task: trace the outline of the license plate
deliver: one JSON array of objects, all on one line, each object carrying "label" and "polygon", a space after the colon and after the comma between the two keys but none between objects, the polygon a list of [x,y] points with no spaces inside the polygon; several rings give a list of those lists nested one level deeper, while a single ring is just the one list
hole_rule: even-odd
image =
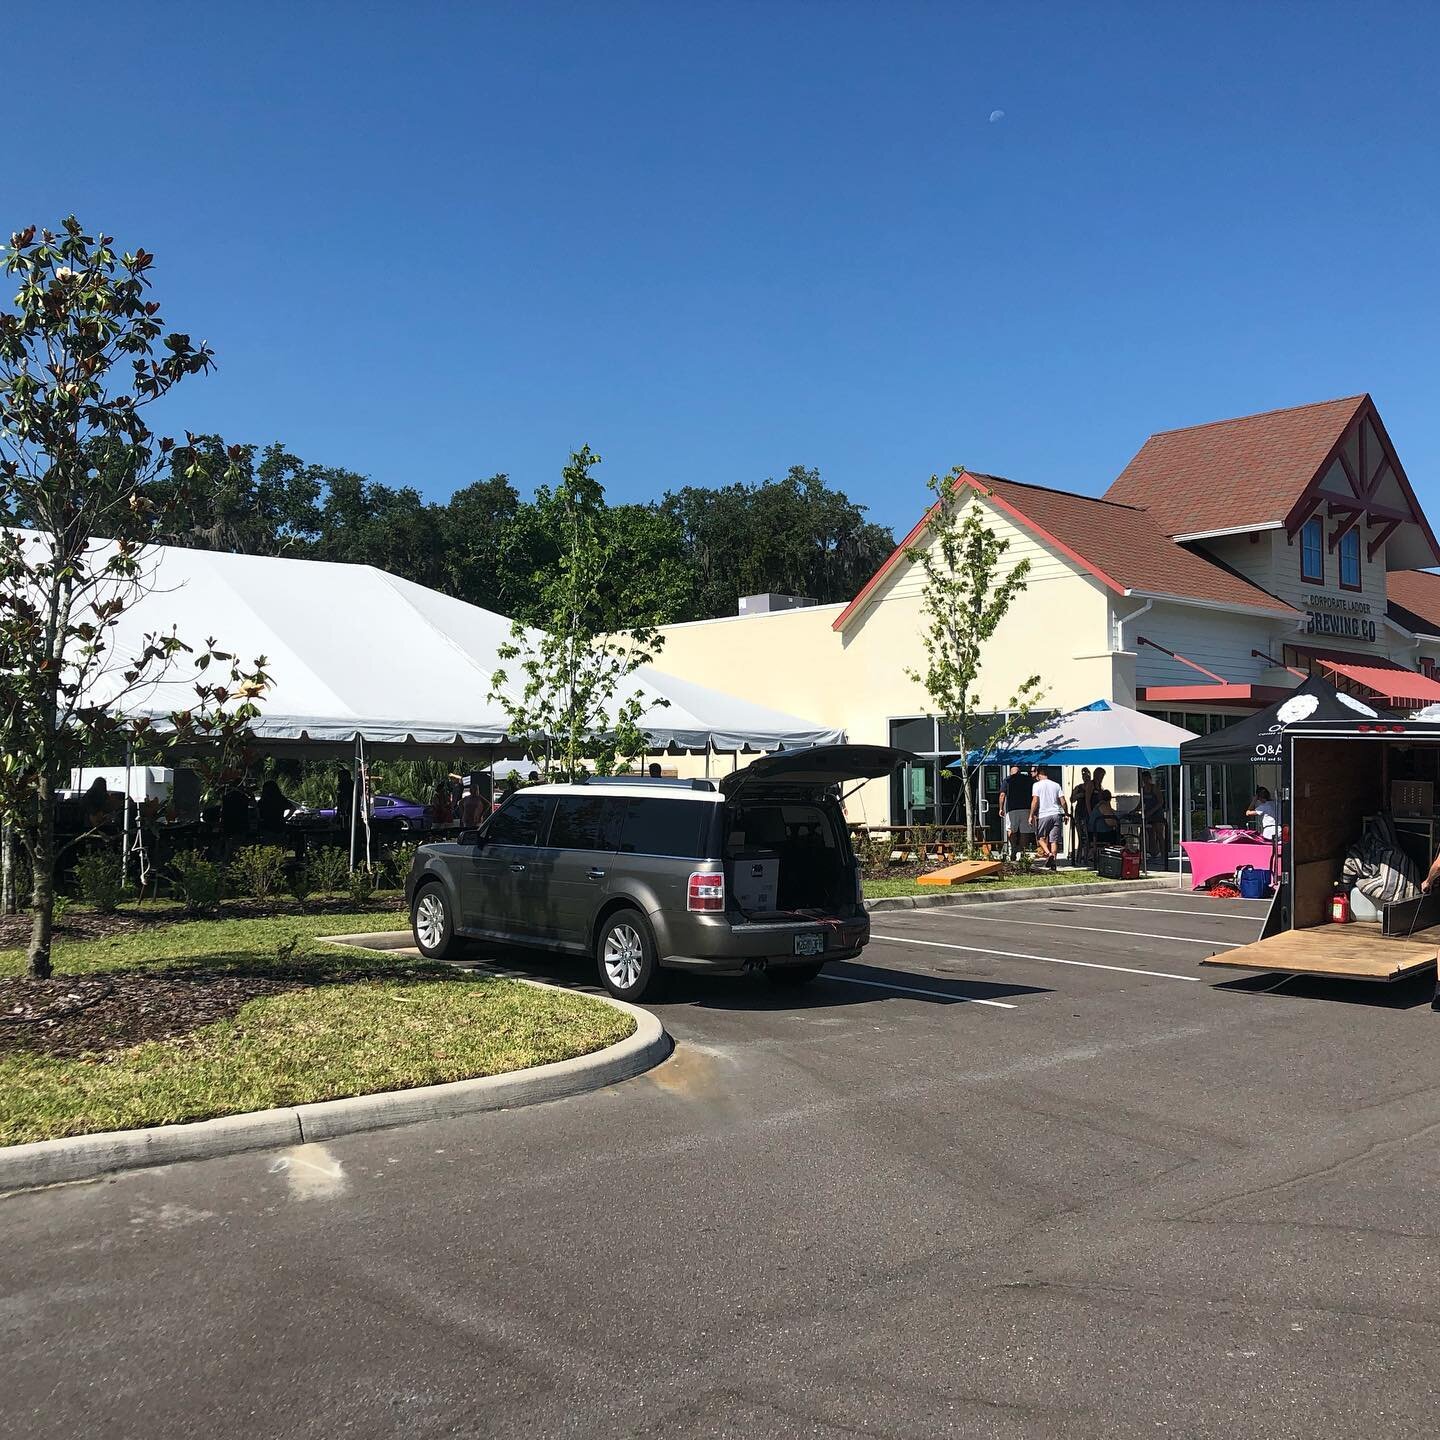
[{"label": "license plate", "polygon": [[798,935],[794,939],[794,954],[799,955],[818,955],[824,952],[824,937],[822,933]]}]

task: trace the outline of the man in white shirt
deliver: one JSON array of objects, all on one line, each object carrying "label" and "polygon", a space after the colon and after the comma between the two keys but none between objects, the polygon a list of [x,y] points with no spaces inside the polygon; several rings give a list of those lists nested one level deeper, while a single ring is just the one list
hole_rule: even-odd
[{"label": "man in white shirt", "polygon": [[1033,779],[1031,809],[1031,818],[1037,834],[1037,851],[1047,863],[1047,868],[1053,871],[1057,868],[1057,858],[1063,843],[1063,830],[1062,819],[1069,811],[1059,785],[1037,764],[1030,769]]},{"label": "man in white shirt", "polygon": [[1255,817],[1255,828],[1264,839],[1272,840],[1276,838],[1279,832],[1278,808],[1267,787],[1258,786],[1252,804],[1246,813],[1247,817]]}]

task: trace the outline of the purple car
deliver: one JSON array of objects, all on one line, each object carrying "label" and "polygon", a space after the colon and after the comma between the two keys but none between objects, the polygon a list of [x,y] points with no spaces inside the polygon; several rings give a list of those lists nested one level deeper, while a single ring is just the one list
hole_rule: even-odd
[{"label": "purple car", "polygon": [[[431,827],[431,816],[427,806],[401,797],[386,795],[372,795],[370,811],[372,824],[378,826],[391,826],[400,831],[425,831]],[[337,820],[338,810],[334,805],[316,810],[301,807],[291,811],[287,819],[290,824],[302,825],[329,824]]]}]

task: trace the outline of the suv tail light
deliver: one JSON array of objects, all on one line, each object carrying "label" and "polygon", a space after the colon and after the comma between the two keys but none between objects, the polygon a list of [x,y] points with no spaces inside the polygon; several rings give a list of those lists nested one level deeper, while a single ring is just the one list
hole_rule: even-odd
[{"label": "suv tail light", "polygon": [[724,874],[720,872],[696,872],[689,875],[687,891],[687,907],[689,911],[719,912],[724,910],[725,902]]}]

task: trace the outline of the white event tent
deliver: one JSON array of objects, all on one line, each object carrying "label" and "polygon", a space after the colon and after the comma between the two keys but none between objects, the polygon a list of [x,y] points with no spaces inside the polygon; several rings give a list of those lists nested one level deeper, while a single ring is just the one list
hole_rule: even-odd
[{"label": "white event tent", "polygon": [[[138,652],[147,633],[176,631],[191,646],[211,640],[246,663],[263,654],[272,680],[251,730],[269,749],[303,751],[403,748],[412,751],[523,747],[523,737],[507,737],[505,712],[490,696],[494,670],[505,667],[496,651],[510,636],[510,622],[498,614],[366,566],[155,546],[145,552],[143,592],[112,631],[111,653],[118,660]],[[653,751],[764,751],[839,742],[845,733],[643,666],[625,680],[618,701],[638,693],[646,704],[639,723]],[[114,664],[92,690],[92,699],[158,718],[194,703],[194,671],[183,656],[157,680],[125,696]]]}]

